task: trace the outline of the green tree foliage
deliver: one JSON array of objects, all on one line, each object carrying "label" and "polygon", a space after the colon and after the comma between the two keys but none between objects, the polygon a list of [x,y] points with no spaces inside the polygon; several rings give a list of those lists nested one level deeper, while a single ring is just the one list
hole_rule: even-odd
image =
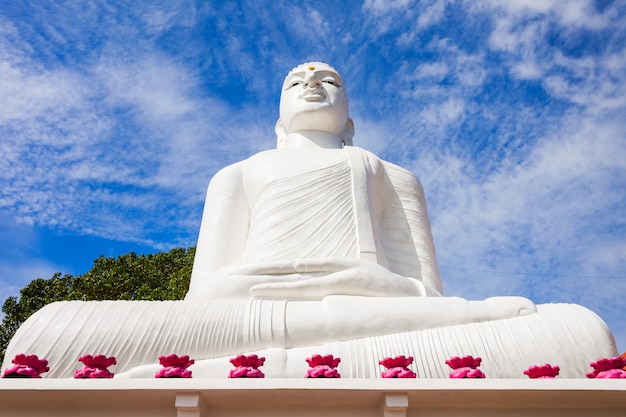
[{"label": "green tree foliage", "polygon": [[187,292],[196,248],[178,248],[167,252],[145,255],[137,255],[133,252],[122,255],[117,258],[101,256],[94,261],[94,265],[86,274],[74,276],[69,274],[64,275],[57,273],[48,279],[37,278],[21,289],[19,298],[10,296],[2,305],[2,311],[5,315],[0,326],[0,362],[2,362],[6,349],[11,338],[20,325],[31,315],[44,306],[55,301],[82,300],[167,300],[182,299]]}]

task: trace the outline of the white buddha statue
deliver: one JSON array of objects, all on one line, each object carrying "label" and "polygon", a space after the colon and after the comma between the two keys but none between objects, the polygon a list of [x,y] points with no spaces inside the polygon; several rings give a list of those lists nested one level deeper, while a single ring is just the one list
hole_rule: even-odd
[{"label": "white buddha statue", "polygon": [[7,351],[4,366],[18,353],[34,353],[49,360],[49,377],[70,377],[83,353],[117,356],[116,377],[152,377],[158,368],[157,357],[171,353],[186,354],[195,359],[194,377],[225,377],[230,366],[228,358],[237,354],[254,352],[267,357],[263,370],[268,377],[303,377],[307,367],[304,358],[316,353],[331,353],[342,358],[340,369],[342,377],[379,377],[378,360],[386,356],[414,355],[418,377],[447,377],[446,358],[473,354],[484,359],[481,367],[488,377],[523,377],[524,369],[549,362],[561,366],[563,377],[584,377],[591,361],[618,354],[610,332],[596,315],[580,305],[536,305],[522,297],[497,297],[482,301],[469,301],[455,297],[443,297],[423,191],[415,175],[351,144],[355,128],[349,116],[347,95],[340,75],[329,65],[316,62],[295,67],[286,78],[281,92],[280,117],[276,125],[278,149],[265,151],[225,168],[214,176],[208,189],[189,292],[183,301],[155,302],[119,301],[54,303],[37,312],[18,330]]},{"label": "white buddha statue", "polygon": [[350,146],[354,129],[348,114],[348,101],[342,79],[334,69],[320,62],[300,66],[291,71],[284,82],[280,102],[280,117],[277,123],[278,149],[262,152],[222,170],[214,176],[208,190],[189,293],[185,299],[248,298],[321,299],[325,296],[335,294],[370,296],[419,296],[438,295],[442,291],[423,192],[417,179],[406,170],[381,160],[363,149]]}]

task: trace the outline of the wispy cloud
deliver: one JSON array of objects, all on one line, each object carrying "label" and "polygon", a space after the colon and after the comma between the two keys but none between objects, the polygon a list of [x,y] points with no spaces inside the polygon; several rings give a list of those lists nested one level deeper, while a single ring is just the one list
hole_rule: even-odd
[{"label": "wispy cloud", "polygon": [[191,243],[199,221],[199,213],[191,214],[191,208],[198,211],[208,179],[227,161],[243,158],[272,142],[271,137],[264,141],[257,137],[267,137],[274,122],[261,127],[251,115],[251,109],[231,110],[229,105],[207,93],[198,93],[202,81],[177,61],[154,50],[131,56],[110,47],[79,72],[64,68],[50,69],[41,67],[8,40],[0,44],[4,58],[3,63],[1,105],[8,110],[0,116],[0,128],[5,138],[1,145],[4,154],[2,176],[6,183],[0,203],[4,207],[14,207],[20,221],[70,229],[111,238],[135,240],[161,247],[162,243],[150,237],[150,233],[160,234],[156,225],[179,217],[181,236],[165,245]]}]

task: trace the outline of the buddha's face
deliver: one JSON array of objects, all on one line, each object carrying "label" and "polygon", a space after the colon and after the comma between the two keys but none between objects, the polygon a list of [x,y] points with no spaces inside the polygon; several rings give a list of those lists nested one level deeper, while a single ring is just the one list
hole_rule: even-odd
[{"label": "buddha's face", "polygon": [[339,137],[343,134],[348,117],[348,104],[347,95],[341,77],[332,67],[321,63],[311,63],[301,65],[290,72],[283,83],[280,102],[280,119],[287,134],[300,131],[308,130],[323,131],[331,133]]}]

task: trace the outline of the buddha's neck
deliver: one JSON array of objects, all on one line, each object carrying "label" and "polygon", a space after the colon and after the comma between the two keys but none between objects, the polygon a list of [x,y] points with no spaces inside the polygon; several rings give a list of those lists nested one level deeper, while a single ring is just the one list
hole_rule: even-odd
[{"label": "buddha's neck", "polygon": [[285,147],[288,148],[322,148],[335,149],[342,148],[343,144],[341,138],[338,137],[330,133],[321,131],[301,131],[299,132],[290,133],[287,137]]}]

